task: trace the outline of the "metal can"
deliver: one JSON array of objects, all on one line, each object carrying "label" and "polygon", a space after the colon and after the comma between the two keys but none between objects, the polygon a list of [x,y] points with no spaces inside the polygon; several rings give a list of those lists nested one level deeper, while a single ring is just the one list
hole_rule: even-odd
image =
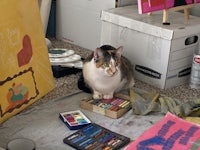
[{"label": "metal can", "polygon": [[190,79],[190,86],[191,88],[200,89],[200,54],[194,54],[193,56],[193,60],[192,65]]}]

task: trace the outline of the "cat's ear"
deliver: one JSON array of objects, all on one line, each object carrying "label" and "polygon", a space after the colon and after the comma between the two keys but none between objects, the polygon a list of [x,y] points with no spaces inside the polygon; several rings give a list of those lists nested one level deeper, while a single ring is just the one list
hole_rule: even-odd
[{"label": "cat's ear", "polygon": [[123,46],[119,46],[121,47],[117,48],[116,55],[119,57],[121,57],[122,54],[124,49],[123,50]]},{"label": "cat's ear", "polygon": [[97,61],[101,56],[102,58],[103,54],[100,48],[96,48],[94,52],[94,60]]}]

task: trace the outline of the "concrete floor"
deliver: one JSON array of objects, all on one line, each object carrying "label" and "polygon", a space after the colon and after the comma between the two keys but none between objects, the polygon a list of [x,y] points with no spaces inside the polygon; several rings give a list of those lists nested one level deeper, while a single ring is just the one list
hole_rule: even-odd
[{"label": "concrete floor", "polygon": [[80,108],[79,104],[81,99],[91,96],[90,94],[80,92],[80,93],[70,96],[53,100],[41,105],[37,106],[37,105],[28,110],[21,113],[11,118],[2,124],[0,126],[0,147],[5,148],[7,143],[14,138],[18,138],[22,137],[32,139],[36,144],[36,150],[72,150],[74,149],[63,143],[63,139],[75,131],[73,130],[69,130],[65,125],[58,117],[60,112],[72,111],[76,110],[80,110],[93,122],[103,126],[113,131],[128,137],[132,140],[136,139],[140,135],[146,130],[150,128],[154,124],[162,118],[164,117],[164,115],[158,114],[151,115],[145,116],[138,116],[133,114],[131,110],[129,111],[119,119],[113,119],[109,118],[97,113],[86,110]]}]

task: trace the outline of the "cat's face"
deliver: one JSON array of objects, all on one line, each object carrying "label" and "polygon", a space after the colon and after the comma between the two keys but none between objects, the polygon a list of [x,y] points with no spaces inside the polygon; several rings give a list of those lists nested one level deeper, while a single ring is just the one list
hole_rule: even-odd
[{"label": "cat's face", "polygon": [[97,68],[102,69],[105,73],[105,74],[109,76],[113,76],[117,74],[119,71],[120,64],[120,60],[123,49],[124,48],[120,47],[117,49],[110,49],[107,47],[100,47],[102,48],[97,48],[94,52],[94,60]]}]

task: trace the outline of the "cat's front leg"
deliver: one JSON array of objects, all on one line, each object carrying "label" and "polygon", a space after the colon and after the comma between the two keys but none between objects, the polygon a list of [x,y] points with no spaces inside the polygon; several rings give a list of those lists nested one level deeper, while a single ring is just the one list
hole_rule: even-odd
[{"label": "cat's front leg", "polygon": [[100,92],[94,90],[93,93],[93,98],[96,99],[102,99],[103,97],[102,93],[98,93]]},{"label": "cat's front leg", "polygon": [[113,93],[107,93],[109,94],[104,94],[103,97],[105,99],[112,99],[113,97]]}]

